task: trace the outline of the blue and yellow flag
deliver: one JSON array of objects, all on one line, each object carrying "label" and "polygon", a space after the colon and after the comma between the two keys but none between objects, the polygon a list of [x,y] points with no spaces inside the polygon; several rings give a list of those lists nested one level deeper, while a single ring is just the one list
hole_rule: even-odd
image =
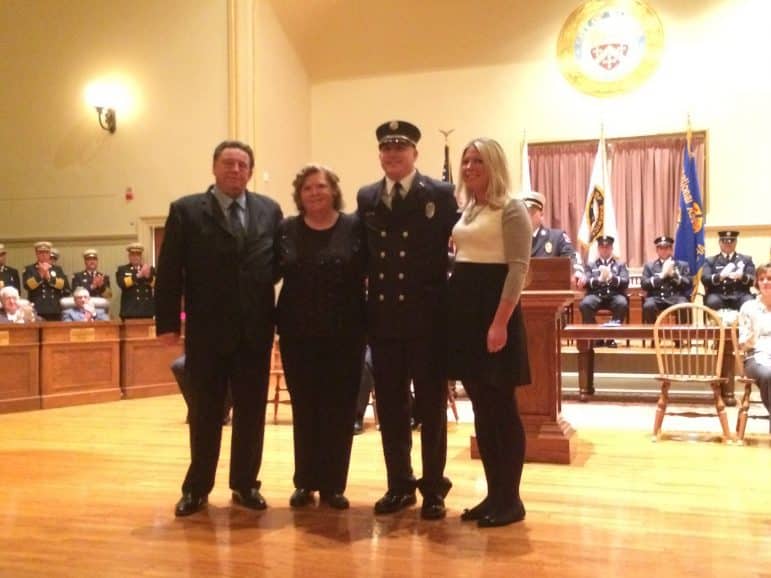
[{"label": "blue and yellow flag", "polygon": [[679,209],[675,245],[675,259],[685,261],[689,264],[691,273],[698,279],[705,260],[705,219],[699,182],[696,167],[695,156],[691,154],[688,143],[684,149],[683,170],[680,183]]}]

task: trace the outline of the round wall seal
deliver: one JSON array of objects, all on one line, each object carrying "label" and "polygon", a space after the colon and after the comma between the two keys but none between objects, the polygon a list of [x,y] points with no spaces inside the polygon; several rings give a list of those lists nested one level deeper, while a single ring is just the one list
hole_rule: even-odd
[{"label": "round wall seal", "polygon": [[557,42],[557,55],[562,75],[578,90],[596,96],[610,96],[630,91],[643,83],[657,68],[664,47],[664,36],[662,24],[655,11],[642,0],[588,0],[576,9],[568,18],[562,28]]}]

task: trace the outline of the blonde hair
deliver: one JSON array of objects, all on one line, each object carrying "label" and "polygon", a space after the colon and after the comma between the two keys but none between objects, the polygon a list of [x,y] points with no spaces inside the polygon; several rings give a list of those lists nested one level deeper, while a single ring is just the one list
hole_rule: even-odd
[{"label": "blonde hair", "polygon": [[480,137],[470,141],[464,148],[462,153],[459,173],[457,181],[459,185],[457,191],[459,204],[464,208],[464,212],[472,210],[477,201],[467,192],[463,179],[463,167],[462,158],[470,148],[474,148],[479,154],[489,173],[489,181],[486,193],[488,205],[494,209],[502,209],[510,199],[510,179],[508,167],[504,150],[498,142],[490,138]]}]

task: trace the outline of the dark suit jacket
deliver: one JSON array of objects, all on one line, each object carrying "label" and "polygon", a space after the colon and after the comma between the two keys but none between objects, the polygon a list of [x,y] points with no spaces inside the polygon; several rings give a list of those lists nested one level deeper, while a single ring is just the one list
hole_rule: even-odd
[{"label": "dark suit jacket", "polygon": [[385,179],[360,188],[357,197],[357,213],[364,226],[368,260],[368,299],[367,303],[368,333],[372,338],[390,338],[426,337],[442,331],[446,320],[446,285],[448,265],[448,244],[452,229],[458,217],[457,206],[452,185],[416,173],[410,190],[396,214],[381,202],[381,193],[385,186]]},{"label": "dark suit jacket", "polygon": [[156,290],[156,329],[158,334],[180,331],[181,298],[185,298],[186,326],[185,330],[187,351],[204,349],[229,354],[240,347],[258,348],[271,347],[274,331],[274,283],[277,278],[274,239],[282,214],[277,202],[265,196],[247,192],[248,228],[244,240],[231,233],[221,208],[210,187],[207,192],[186,196],[172,203],[165,227],[165,236],[158,263]]},{"label": "dark suit jacket", "polygon": [[7,286],[12,286],[16,287],[21,292],[21,285],[19,273],[16,269],[3,265],[5,266],[0,267],[0,288]]}]

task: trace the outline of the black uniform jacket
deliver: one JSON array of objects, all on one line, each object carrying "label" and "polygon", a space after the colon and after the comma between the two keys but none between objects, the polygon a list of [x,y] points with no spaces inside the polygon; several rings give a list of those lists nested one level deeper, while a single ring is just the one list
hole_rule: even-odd
[{"label": "black uniform jacket", "polygon": [[368,263],[368,292],[367,303],[368,335],[374,339],[393,339],[416,338],[434,335],[445,326],[446,286],[448,266],[448,244],[452,229],[459,215],[452,185],[416,173],[409,191],[396,212],[391,210],[381,200],[386,181],[384,179],[361,188],[357,196],[357,212],[364,226]]}]

